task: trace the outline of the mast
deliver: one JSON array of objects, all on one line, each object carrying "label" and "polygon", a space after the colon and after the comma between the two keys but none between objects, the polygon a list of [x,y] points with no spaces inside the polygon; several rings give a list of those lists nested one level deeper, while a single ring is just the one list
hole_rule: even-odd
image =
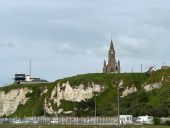
[{"label": "mast", "polygon": [[30,61],[29,65],[30,63],[29,68],[29,74],[31,78],[31,67],[32,69],[31,64],[31,59]]}]

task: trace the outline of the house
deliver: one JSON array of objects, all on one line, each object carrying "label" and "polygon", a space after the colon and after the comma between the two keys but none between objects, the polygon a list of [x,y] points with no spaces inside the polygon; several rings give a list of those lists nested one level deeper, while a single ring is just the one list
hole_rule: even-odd
[{"label": "house", "polygon": [[157,71],[155,67],[153,66],[151,66],[148,70],[147,72],[150,73]]},{"label": "house", "polygon": [[160,68],[163,69],[170,69],[170,66],[164,65]]}]

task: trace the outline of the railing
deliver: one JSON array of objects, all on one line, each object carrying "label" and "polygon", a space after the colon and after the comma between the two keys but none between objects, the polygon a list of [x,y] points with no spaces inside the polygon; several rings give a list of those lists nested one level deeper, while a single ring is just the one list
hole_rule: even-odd
[{"label": "railing", "polygon": [[37,117],[21,118],[0,118],[0,123],[3,124],[18,124],[16,125],[20,124],[43,125],[117,125],[117,117],[110,117],[106,116],[108,117],[95,117],[97,118],[93,117]]}]

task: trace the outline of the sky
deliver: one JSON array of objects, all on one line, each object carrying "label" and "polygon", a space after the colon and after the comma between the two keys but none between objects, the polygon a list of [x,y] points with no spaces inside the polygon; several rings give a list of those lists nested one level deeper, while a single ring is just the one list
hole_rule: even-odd
[{"label": "sky", "polygon": [[58,79],[79,74],[102,72],[103,62],[107,57],[111,38],[112,38],[116,52],[116,59],[119,59],[121,63],[121,72],[131,72],[133,67],[134,72],[139,72],[141,63],[143,66],[143,70],[146,71],[151,66],[155,66],[158,70],[164,62],[166,65],[170,65],[170,56],[169,52],[170,46],[170,0],[0,0],[0,80],[0,86],[6,85],[12,82],[15,73],[29,73],[29,62],[31,59],[32,65],[32,77],[39,77],[50,81],[54,81]]}]

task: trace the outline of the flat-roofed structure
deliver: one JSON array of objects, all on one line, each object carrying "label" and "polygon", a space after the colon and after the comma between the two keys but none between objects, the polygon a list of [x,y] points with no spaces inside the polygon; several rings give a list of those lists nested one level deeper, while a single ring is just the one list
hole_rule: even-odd
[{"label": "flat-roofed structure", "polygon": [[26,74],[15,74],[14,83],[20,84],[24,84],[31,83],[29,84],[42,83],[48,83],[48,81],[40,78],[31,78],[31,76]]}]

